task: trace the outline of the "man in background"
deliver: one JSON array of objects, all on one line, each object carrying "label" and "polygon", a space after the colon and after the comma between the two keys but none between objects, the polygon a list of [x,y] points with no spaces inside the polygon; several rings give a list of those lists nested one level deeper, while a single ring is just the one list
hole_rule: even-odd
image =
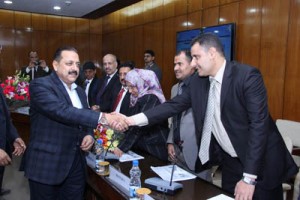
[{"label": "man in background", "polygon": [[160,83],[162,79],[162,73],[161,69],[155,62],[155,54],[153,50],[145,50],[144,55],[145,69],[151,70],[154,71],[159,81]]},{"label": "man in background", "polygon": [[[195,170],[195,166],[198,155],[198,149],[199,149],[196,136],[195,125],[191,107],[183,112],[172,117],[172,121],[168,138],[167,142],[168,144],[168,154],[171,161],[188,170],[194,172]],[[185,50],[178,51],[174,59],[174,69],[175,75],[179,82],[172,87],[171,94],[171,98],[181,94],[189,85],[190,81],[190,77],[195,73],[195,66],[191,66],[192,57],[189,51]],[[211,170],[205,170],[197,174],[197,176],[203,179],[211,182]]]},{"label": "man in background", "polygon": [[90,107],[96,104],[96,98],[97,94],[100,89],[100,80],[97,78],[96,73],[96,67],[94,63],[90,61],[84,63],[83,68],[85,79],[82,85],[85,91],[88,101],[88,103],[89,107]]},{"label": "man in background", "polygon": [[45,61],[46,60],[39,60],[38,53],[34,51],[30,51],[32,52],[29,52],[29,61],[30,59],[28,66],[22,68],[21,71],[22,75],[27,75],[30,77],[30,81],[36,78],[42,77],[50,74],[51,72],[50,68],[47,65]]},{"label": "man in background", "polygon": [[11,156],[12,158],[12,154],[16,156],[19,156],[25,152],[26,146],[24,142],[19,136],[16,129],[12,123],[6,102],[3,92],[2,88],[0,86],[0,200],[2,196],[11,192],[9,191],[11,190],[2,188],[3,177],[4,175],[5,166],[10,165],[12,161]]},{"label": "man in background", "polygon": [[114,95],[112,96],[116,96],[112,105],[113,105],[112,110],[113,112],[117,112],[121,113],[125,115],[128,115],[129,110],[130,98],[130,94],[126,86],[125,78],[127,73],[131,70],[135,68],[135,64],[131,61],[129,61],[122,63],[119,67],[119,79],[122,86],[121,89],[116,91],[118,95]]},{"label": "man in background", "polygon": [[112,110],[113,102],[115,99],[117,94],[116,94],[112,91],[119,91],[121,87],[121,84],[119,80],[117,67],[118,67],[117,57],[112,54],[108,54],[103,57],[103,67],[107,75],[103,77],[102,84],[96,98],[96,105],[91,108],[94,110],[99,110],[103,112],[111,112]]},{"label": "man in background", "polygon": [[29,143],[25,156],[25,175],[29,181],[31,200],[82,200],[85,186],[86,165],[85,154],[94,144],[93,129],[97,127],[98,123],[106,124],[119,131],[123,131],[128,127],[122,117],[116,114],[99,113],[88,109],[86,94],[82,88],[77,86],[75,82],[79,74],[79,56],[76,49],[72,47],[61,47],[55,52],[53,62],[54,71],[51,75],[33,80],[30,85],[30,117],[31,127]]}]

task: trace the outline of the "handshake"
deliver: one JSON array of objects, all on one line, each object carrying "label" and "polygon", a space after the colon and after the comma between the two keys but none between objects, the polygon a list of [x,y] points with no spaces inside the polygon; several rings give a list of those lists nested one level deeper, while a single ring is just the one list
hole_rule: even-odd
[{"label": "handshake", "polygon": [[127,130],[129,126],[133,126],[136,125],[134,120],[130,117],[128,117],[124,115],[119,113],[114,112],[112,113],[102,113],[101,120],[100,118],[100,123],[104,125],[108,125],[109,126],[115,130],[120,131],[118,132],[123,132]]}]

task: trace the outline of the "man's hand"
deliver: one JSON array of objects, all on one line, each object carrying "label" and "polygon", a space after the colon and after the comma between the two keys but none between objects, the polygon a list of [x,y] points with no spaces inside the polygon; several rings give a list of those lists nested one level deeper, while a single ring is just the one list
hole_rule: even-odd
[{"label": "man's hand", "polygon": [[131,117],[126,117],[126,121],[129,126],[135,126],[136,124],[133,118]]},{"label": "man's hand", "polygon": [[34,68],[35,66],[35,62],[34,61],[30,61],[28,67],[30,69]]},{"label": "man's hand", "polygon": [[235,194],[234,192],[235,198],[235,200],[252,200],[254,192],[255,186],[253,185],[248,184],[244,182],[241,179],[236,185],[235,190]]},{"label": "man's hand", "polygon": [[123,132],[127,130],[128,129],[128,125],[126,119],[127,118],[126,116],[119,113],[114,112],[114,113],[107,114],[109,113],[103,113],[105,118],[106,118],[108,125],[114,129],[118,131]]},{"label": "man's hand", "polygon": [[170,161],[175,162],[176,160],[176,155],[175,151],[174,146],[173,144],[168,144],[168,153],[170,160]]},{"label": "man's hand", "polygon": [[46,68],[47,66],[47,65],[45,61],[46,60],[40,60],[39,62],[39,66],[43,67],[41,68]]},{"label": "man's hand", "polygon": [[124,152],[119,149],[120,148],[115,147],[114,152],[115,155],[119,157],[121,157],[123,153]]},{"label": "man's hand", "polygon": [[0,166],[5,166],[10,164],[11,163],[11,159],[8,155],[4,150],[0,149]]},{"label": "man's hand", "polygon": [[98,105],[93,105],[91,108],[91,110],[95,111],[100,112],[100,106]]},{"label": "man's hand", "polygon": [[26,146],[24,142],[21,138],[16,138],[13,144],[14,148],[13,155],[18,156],[19,156],[25,152],[26,148]]},{"label": "man's hand", "polygon": [[89,151],[93,145],[94,144],[94,140],[92,136],[88,135],[87,135],[83,138],[80,148],[84,151]]}]

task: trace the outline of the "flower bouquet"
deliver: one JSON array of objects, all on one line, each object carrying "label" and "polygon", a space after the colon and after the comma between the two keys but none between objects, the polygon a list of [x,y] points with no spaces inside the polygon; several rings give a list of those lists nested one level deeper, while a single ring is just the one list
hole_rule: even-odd
[{"label": "flower bouquet", "polygon": [[24,76],[25,75],[21,75],[21,71],[16,71],[16,74],[13,76],[8,76],[6,80],[2,83],[0,85],[3,89],[3,92],[7,100],[7,103],[10,108],[15,109],[19,107],[28,106],[29,104],[30,97],[29,92],[29,81],[30,79],[28,75]]},{"label": "flower bouquet", "polygon": [[121,133],[117,132],[110,128],[101,124],[98,124],[97,128],[94,131],[94,137],[97,141],[97,139],[102,139],[103,143],[103,146],[105,150],[113,152],[112,151],[118,146],[124,135]]}]

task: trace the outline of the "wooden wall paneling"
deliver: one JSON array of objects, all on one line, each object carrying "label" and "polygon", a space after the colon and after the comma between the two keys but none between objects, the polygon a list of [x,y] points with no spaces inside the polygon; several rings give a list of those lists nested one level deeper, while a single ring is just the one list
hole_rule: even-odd
[{"label": "wooden wall paneling", "polygon": [[175,23],[173,25],[175,29],[175,32],[180,31],[188,30],[189,28],[189,27],[185,25],[188,20],[188,15],[182,15],[174,17],[174,21]]},{"label": "wooden wall paneling", "polygon": [[163,10],[164,12],[163,6],[164,0],[152,0],[152,4],[153,10],[152,8],[153,12],[153,17],[154,15],[153,21],[162,20],[164,17]]},{"label": "wooden wall paneling", "polygon": [[202,15],[203,15],[202,18],[202,26],[210,26],[217,25],[219,20],[219,8],[217,7],[212,7],[214,8],[210,8],[203,10]]},{"label": "wooden wall paneling", "polygon": [[71,33],[75,33],[76,31],[76,20],[75,18],[67,17],[62,17],[62,32]]},{"label": "wooden wall paneling", "polygon": [[14,37],[15,43],[15,50],[14,48],[15,54],[15,65],[16,69],[20,69],[22,67],[26,65],[28,65],[29,59],[28,54],[32,49],[32,41],[31,36],[32,38],[32,33],[24,30],[16,30],[15,35],[15,39]]},{"label": "wooden wall paneling", "polygon": [[239,5],[239,2],[235,3],[234,3],[223,5],[225,6],[220,6],[220,13],[219,20],[219,24],[225,24],[233,22],[238,24]]},{"label": "wooden wall paneling", "polygon": [[0,29],[0,45],[2,45],[2,49],[0,55],[0,78],[3,82],[7,77],[8,76],[12,76],[15,72],[16,69],[15,64],[15,56],[14,49],[15,51],[14,42],[14,31],[11,30],[13,29]]},{"label": "wooden wall paneling", "polygon": [[85,62],[85,61],[89,60],[90,56],[89,52],[90,48],[89,46],[90,42],[89,34],[85,34],[77,33],[75,34],[76,38],[76,44],[75,46],[79,54],[80,59],[81,63]]},{"label": "wooden wall paneling", "polygon": [[189,13],[188,15],[188,19],[187,21],[191,23],[188,25],[188,29],[193,29],[200,28],[202,25],[202,11],[196,11],[198,12]]},{"label": "wooden wall paneling", "polygon": [[114,15],[110,14],[103,17],[103,24],[102,29],[104,34],[109,33],[111,33],[113,30],[113,24],[112,26],[113,20],[113,16]]},{"label": "wooden wall paneling", "polygon": [[63,37],[63,33],[58,32],[48,31],[47,34],[48,34],[47,41],[47,57],[49,58],[53,58],[55,51],[59,48],[63,46],[62,43],[63,43],[62,39]]},{"label": "wooden wall paneling", "polygon": [[31,15],[32,21],[32,25],[33,31],[38,30],[47,30],[47,16],[45,15],[32,13]]},{"label": "wooden wall paneling", "polygon": [[0,28],[14,28],[14,11],[11,11],[0,9]]},{"label": "wooden wall paneling", "polygon": [[170,17],[174,17],[175,15],[175,0],[164,0],[163,3],[163,16],[164,14],[163,18],[165,19]]},{"label": "wooden wall paneling", "polygon": [[115,36],[111,33],[107,33],[109,34],[104,34],[102,37],[102,54],[103,56],[107,54],[108,53],[113,53],[114,43],[113,44],[114,38],[113,36]]},{"label": "wooden wall paneling", "polygon": [[127,27],[130,28],[128,27],[136,26],[144,24],[144,12],[143,14],[144,6],[144,1],[141,1],[137,3],[129,7],[131,8],[128,11],[129,16],[127,17],[129,18]]},{"label": "wooden wall paneling", "polygon": [[188,11],[189,13],[202,10],[202,1],[204,0],[188,0]]},{"label": "wooden wall paneling", "polygon": [[135,58],[133,57],[134,51],[133,47],[134,41],[134,29],[132,28],[130,29],[122,30],[120,36],[120,43],[118,49],[120,50],[120,54],[119,59],[123,62],[127,60],[132,60]]},{"label": "wooden wall paneling", "polygon": [[163,62],[162,66],[163,66],[162,70],[163,74],[162,87],[166,99],[170,99],[171,93],[171,89],[172,87],[177,81],[174,74],[174,58],[176,51],[176,35],[177,27],[179,26],[173,26],[176,22],[176,18],[169,18],[165,20],[164,21],[164,32],[163,37],[164,41],[163,46]]},{"label": "wooden wall paneling", "polygon": [[147,24],[144,27],[144,50],[148,49],[152,49],[155,53],[155,62],[162,68],[163,68],[162,63],[163,54],[162,56],[163,39],[162,34],[163,36],[163,21],[157,21],[159,22],[155,22]]},{"label": "wooden wall paneling", "polygon": [[99,19],[91,19],[90,22],[90,33],[93,34],[102,34],[102,18],[97,18]]},{"label": "wooden wall paneling", "polygon": [[47,30],[50,31],[61,32],[62,30],[62,17],[58,16],[47,15]]},{"label": "wooden wall paneling", "polygon": [[292,0],[290,7],[289,27],[288,38],[287,36],[288,41],[286,53],[287,58],[285,78],[284,91],[283,114],[282,118],[296,121],[300,122],[300,95],[299,91],[300,85],[300,56],[299,58],[300,52],[300,25],[299,27],[300,21],[300,3],[296,0]]},{"label": "wooden wall paneling", "polygon": [[90,55],[89,59],[97,62],[100,63],[102,62],[102,56],[103,58],[102,51],[102,35],[94,34],[90,34]]},{"label": "wooden wall paneling", "polygon": [[[120,22],[122,25],[121,24],[122,29],[124,28],[128,28],[134,26],[136,22],[135,21],[135,10],[136,4],[133,4],[133,5],[126,7],[122,9],[122,13],[120,17]],[[142,12],[140,12],[140,15],[142,15]]]},{"label": "wooden wall paneling", "polygon": [[144,4],[144,12],[143,10],[144,18],[144,23],[148,23],[153,21],[154,18],[153,14],[154,14],[152,6],[152,0],[143,0]]},{"label": "wooden wall paneling", "polygon": [[124,9],[119,10],[119,29],[121,30],[126,29],[128,25],[127,24],[128,13],[125,12],[129,9],[122,8]]},{"label": "wooden wall paneling", "polygon": [[219,0],[220,4],[220,5],[227,4],[235,2],[241,1],[243,0]]},{"label": "wooden wall paneling", "polygon": [[90,29],[90,24],[88,23],[90,23],[88,19],[84,19],[76,18],[76,33],[88,33],[90,32],[89,27]]},{"label": "wooden wall paneling", "polygon": [[76,47],[76,33],[64,32],[61,34],[62,38],[62,42],[61,46],[71,46]]},{"label": "wooden wall paneling", "polygon": [[219,5],[219,0],[202,0],[202,8],[205,8],[203,9],[207,8],[214,7]]},{"label": "wooden wall paneling", "polygon": [[21,29],[25,30],[29,28],[29,29],[32,28],[31,19],[31,13],[21,12],[19,12],[15,11],[15,28],[17,29]]},{"label": "wooden wall paneling", "polygon": [[182,14],[187,14],[188,10],[188,0],[175,0],[175,16],[184,15]]},{"label": "wooden wall paneling", "polygon": [[120,29],[120,11],[115,11],[117,12],[112,13],[113,15],[113,17],[112,28],[113,26],[112,31],[119,31]]},{"label": "wooden wall paneling", "polygon": [[239,8],[239,22],[236,26],[236,30],[237,34],[236,33],[235,48],[236,46],[235,53],[235,60],[254,66],[258,67],[260,64],[260,38],[261,34],[262,6],[262,0],[252,0],[250,1],[241,1]]},{"label": "wooden wall paneling", "polygon": [[136,67],[140,68],[144,68],[144,34],[143,36],[144,27],[142,26],[136,26],[138,27],[133,27],[133,33],[134,37],[133,43],[131,47],[133,48],[133,53],[132,58],[135,62]]},{"label": "wooden wall paneling", "polygon": [[33,31],[32,34],[32,46],[31,50],[34,51],[36,51],[38,53],[39,59],[45,60],[49,67],[52,67],[52,57],[48,57],[47,52],[47,38],[46,40],[47,36],[48,38],[47,31]]},{"label": "wooden wall paneling", "polygon": [[286,52],[288,23],[289,11],[289,3],[285,0],[271,1],[273,0],[263,0],[263,6],[262,23],[261,46],[261,63],[260,68],[264,78],[268,93],[269,106],[270,112],[275,119],[282,117],[283,109],[283,95],[284,79],[286,59]]},{"label": "wooden wall paneling", "polygon": [[113,47],[110,52],[111,53],[117,56],[117,58],[118,58],[122,57],[121,52],[122,52],[121,49],[123,46],[123,44],[121,44],[121,38],[120,38],[122,33],[120,32],[122,31],[120,31],[112,33],[113,40],[111,41],[113,45]]}]

